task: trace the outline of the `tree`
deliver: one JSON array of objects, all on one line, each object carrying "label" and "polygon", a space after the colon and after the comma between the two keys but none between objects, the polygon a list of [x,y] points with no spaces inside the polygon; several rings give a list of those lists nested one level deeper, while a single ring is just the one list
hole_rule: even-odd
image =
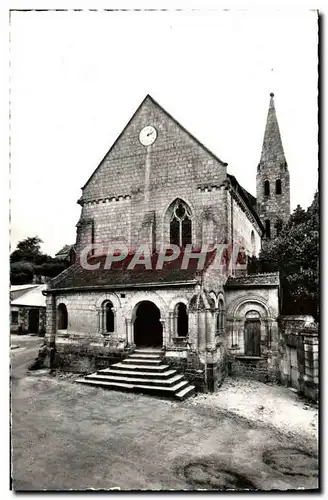
[{"label": "tree", "polygon": [[17,245],[17,249],[11,254],[10,258],[11,262],[27,261],[31,262],[35,262],[38,258],[43,257],[40,249],[43,242],[39,237],[35,236],[36,237],[29,237],[21,241]]},{"label": "tree", "polygon": [[10,273],[10,281],[12,285],[16,285],[29,284],[33,282],[34,272],[33,266],[31,263],[22,261],[23,262],[16,262],[11,264]]},{"label": "tree", "polygon": [[15,251],[10,256],[10,279],[12,285],[28,284],[33,282],[34,279],[37,282],[41,282],[41,277],[53,278],[68,267],[68,262],[54,258],[41,252],[41,244],[44,242],[37,236],[29,237],[19,242]]},{"label": "tree", "polygon": [[265,247],[260,254],[259,259],[252,259],[249,268],[249,272],[267,272],[280,271],[283,301],[282,308],[283,314],[311,314],[318,320],[319,286],[319,201],[318,192],[316,192],[312,204],[306,211],[299,206],[295,210],[286,224],[281,227],[281,232],[277,238],[267,243]]}]

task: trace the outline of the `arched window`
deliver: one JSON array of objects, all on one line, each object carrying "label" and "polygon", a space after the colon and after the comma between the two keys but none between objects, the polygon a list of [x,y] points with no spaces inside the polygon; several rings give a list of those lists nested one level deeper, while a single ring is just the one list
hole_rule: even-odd
[{"label": "arched window", "polygon": [[265,234],[266,238],[271,238],[271,231],[270,224],[270,220],[266,220],[265,223]]},{"label": "arched window", "polygon": [[224,304],[222,299],[220,299],[218,305],[217,324],[217,334],[223,334],[224,330]]},{"label": "arched window", "polygon": [[184,247],[192,242],[192,221],[190,208],[188,207],[186,203],[179,199],[174,203],[174,204],[170,220],[170,243],[176,245],[180,247]]},{"label": "arched window", "polygon": [[57,312],[57,329],[60,330],[67,330],[68,324],[68,318],[67,309],[65,304],[62,303],[58,305]]},{"label": "arched window", "polygon": [[264,185],[264,195],[266,196],[270,196],[270,185],[269,180],[265,180]]},{"label": "arched window", "polygon": [[278,179],[276,181],[276,194],[280,195],[282,192],[281,181],[282,180]]},{"label": "arched window", "polygon": [[186,337],[188,334],[188,317],[187,308],[185,304],[184,303],[180,303],[175,306],[176,323],[176,335],[180,337]]},{"label": "arched window", "polygon": [[105,301],[102,305],[102,329],[103,333],[111,333],[115,331],[115,317],[113,307],[113,305],[111,301]]},{"label": "arched window", "polygon": [[255,243],[255,234],[253,230],[251,232],[251,242],[252,252],[252,256],[255,256],[256,252]]}]

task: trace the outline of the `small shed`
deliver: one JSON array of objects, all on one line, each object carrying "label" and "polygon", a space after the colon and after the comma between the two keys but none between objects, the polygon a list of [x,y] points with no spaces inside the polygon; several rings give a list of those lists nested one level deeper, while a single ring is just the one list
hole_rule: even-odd
[{"label": "small shed", "polygon": [[46,289],[47,285],[27,284],[29,285],[14,285],[10,287],[10,329],[11,333],[24,334],[30,333],[42,336],[45,334],[46,320],[46,297],[41,293]]}]

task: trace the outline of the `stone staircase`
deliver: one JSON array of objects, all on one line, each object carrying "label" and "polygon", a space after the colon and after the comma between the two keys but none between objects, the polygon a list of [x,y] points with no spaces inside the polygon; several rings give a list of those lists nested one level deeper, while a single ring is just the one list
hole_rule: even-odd
[{"label": "stone staircase", "polygon": [[171,369],[168,365],[164,363],[160,356],[159,351],[144,349],[136,349],[134,353],[130,355],[121,362],[113,364],[108,368],[100,370],[95,373],[76,380],[77,383],[81,383],[113,390],[122,390],[143,393],[161,395],[165,397],[171,397],[175,399],[182,400],[191,395],[195,392],[195,387],[188,382],[184,375],[178,373],[176,369]]}]

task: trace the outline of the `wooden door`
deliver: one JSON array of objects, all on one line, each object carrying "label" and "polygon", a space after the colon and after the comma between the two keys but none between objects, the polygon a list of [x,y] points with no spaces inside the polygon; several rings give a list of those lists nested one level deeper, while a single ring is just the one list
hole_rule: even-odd
[{"label": "wooden door", "polygon": [[261,325],[260,320],[256,319],[249,319],[245,321],[244,333],[245,345],[245,355],[252,356],[260,356],[260,342],[261,330],[260,332]]}]

